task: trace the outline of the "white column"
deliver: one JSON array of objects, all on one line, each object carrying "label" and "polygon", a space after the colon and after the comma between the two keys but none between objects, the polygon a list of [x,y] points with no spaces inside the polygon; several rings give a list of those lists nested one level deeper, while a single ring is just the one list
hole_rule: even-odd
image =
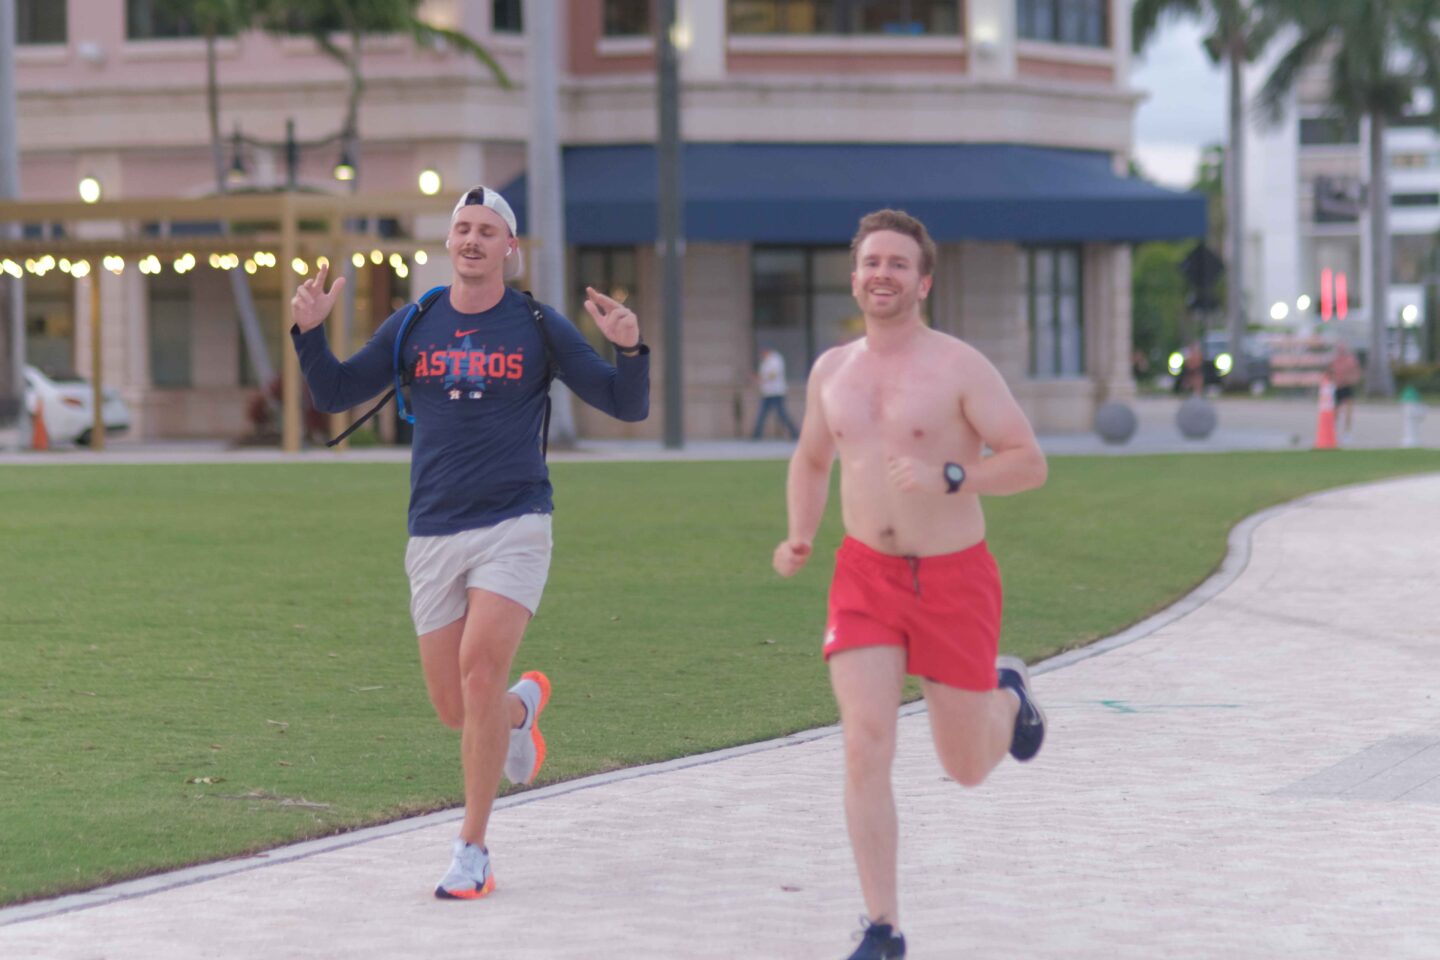
[{"label": "white column", "polygon": [[972,75],[979,79],[994,80],[1012,79],[1016,73],[1016,21],[1015,16],[1016,0],[974,0],[966,5],[969,13],[965,37],[970,57]]},{"label": "white column", "polygon": [[678,22],[680,29],[680,42],[688,44],[680,50],[680,69],[682,81],[715,80],[723,78],[726,72],[726,43],[728,31],[726,19],[727,4],[710,0],[678,0]]}]

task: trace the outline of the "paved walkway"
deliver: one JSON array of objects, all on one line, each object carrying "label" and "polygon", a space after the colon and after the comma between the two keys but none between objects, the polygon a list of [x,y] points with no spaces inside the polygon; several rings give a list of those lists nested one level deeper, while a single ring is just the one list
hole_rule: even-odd
[{"label": "paved walkway", "polygon": [[[1051,742],[1032,765],[1003,764],[983,788],[966,792],[945,781],[931,752],[924,712],[907,707],[895,777],[901,811],[903,924],[916,958],[1371,958],[1433,960],[1440,950],[1440,616],[1433,582],[1440,559],[1440,475],[1330,492],[1254,517],[1236,530],[1224,569],[1178,606],[1117,638],[1047,663],[1035,683],[1052,719]],[[0,957],[60,960],[203,958],[679,958],[839,958],[862,908],[841,823],[841,743],[832,730],[789,740],[533,792],[502,801],[491,826],[500,892],[483,903],[440,903],[430,897],[458,819],[453,813],[65,900],[0,911]]]}]

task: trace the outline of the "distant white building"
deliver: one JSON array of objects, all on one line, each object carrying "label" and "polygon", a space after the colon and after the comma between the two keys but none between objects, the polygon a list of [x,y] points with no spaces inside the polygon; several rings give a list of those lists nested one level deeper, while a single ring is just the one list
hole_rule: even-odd
[{"label": "distant white building", "polygon": [[[1307,67],[1297,83],[1282,121],[1270,127],[1253,113],[1247,127],[1245,210],[1249,262],[1247,304],[1250,320],[1303,333],[1330,329],[1357,345],[1366,345],[1374,306],[1370,301],[1370,241],[1365,196],[1370,177],[1366,123],[1347,125],[1328,116],[1328,63]],[[1388,127],[1385,142],[1390,208],[1391,274],[1386,313],[1392,355],[1412,361],[1418,355],[1420,337],[1428,322],[1425,283],[1436,267],[1440,227],[1440,136],[1421,117]],[[1280,42],[1245,72],[1245,102],[1250,105],[1286,47]]]}]

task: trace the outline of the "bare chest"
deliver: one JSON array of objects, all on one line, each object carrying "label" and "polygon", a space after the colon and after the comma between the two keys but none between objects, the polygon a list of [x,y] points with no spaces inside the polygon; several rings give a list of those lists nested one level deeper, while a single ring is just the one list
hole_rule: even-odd
[{"label": "bare chest", "polygon": [[865,445],[877,441],[890,445],[896,444],[925,446],[932,442],[952,440],[962,428],[959,390],[954,383],[935,376],[933,371],[921,366],[908,371],[883,369],[875,365],[854,364],[837,373],[826,385],[822,395],[827,422],[838,444],[845,446]]}]

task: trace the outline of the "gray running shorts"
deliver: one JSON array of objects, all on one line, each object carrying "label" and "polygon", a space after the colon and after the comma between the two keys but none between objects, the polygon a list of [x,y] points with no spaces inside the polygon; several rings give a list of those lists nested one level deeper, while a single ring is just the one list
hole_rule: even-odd
[{"label": "gray running shorts", "polygon": [[411,613],[417,635],[424,635],[463,618],[467,608],[467,588],[480,588],[517,602],[533,613],[537,610],[547,578],[552,549],[551,515],[532,512],[494,525],[450,535],[410,538],[404,562],[411,587]]}]

